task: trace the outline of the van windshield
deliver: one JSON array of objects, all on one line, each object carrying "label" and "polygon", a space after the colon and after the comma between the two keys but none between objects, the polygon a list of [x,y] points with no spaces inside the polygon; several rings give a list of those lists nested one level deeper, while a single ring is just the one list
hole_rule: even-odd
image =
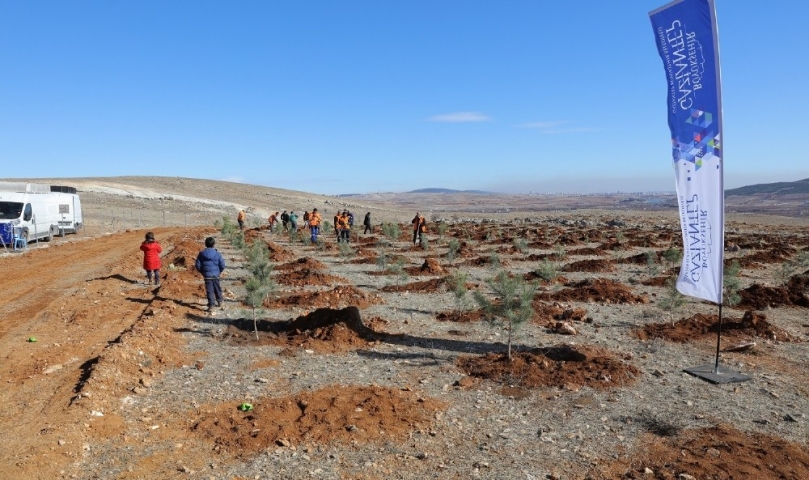
[{"label": "van windshield", "polygon": [[22,213],[23,207],[23,203],[17,202],[0,202],[0,219],[19,219]]}]

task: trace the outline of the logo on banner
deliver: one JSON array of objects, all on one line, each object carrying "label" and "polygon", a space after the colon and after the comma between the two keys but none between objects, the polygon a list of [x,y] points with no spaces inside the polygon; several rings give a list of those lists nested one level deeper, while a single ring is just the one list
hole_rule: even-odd
[{"label": "logo on banner", "polygon": [[681,208],[681,220],[685,228],[686,235],[685,254],[686,271],[682,272],[681,276],[689,279],[692,283],[697,284],[701,281],[703,270],[710,268],[711,248],[713,242],[711,225],[708,211],[700,208],[699,197],[696,193],[689,199],[680,202]]},{"label": "logo on banner", "polygon": [[696,33],[688,31],[681,20],[673,20],[668,28],[659,27],[658,32],[666,58],[666,67],[669,72],[671,95],[671,110],[676,114],[677,110],[690,112],[683,124],[678,126],[672,136],[673,158],[674,162],[683,160],[694,165],[695,170],[699,170],[708,161],[716,157],[721,157],[721,147],[718,126],[714,121],[715,113],[694,108],[696,93],[703,88],[702,78],[705,72],[705,61],[703,47]]}]

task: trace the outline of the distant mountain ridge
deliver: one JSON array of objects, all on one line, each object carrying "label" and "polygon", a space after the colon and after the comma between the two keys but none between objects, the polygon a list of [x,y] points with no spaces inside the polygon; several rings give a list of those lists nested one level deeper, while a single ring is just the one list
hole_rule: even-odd
[{"label": "distant mountain ridge", "polygon": [[736,196],[741,196],[763,194],[778,194],[782,195],[791,194],[809,194],[809,178],[792,182],[780,182],[765,184],[757,184],[726,190],[725,197]]}]

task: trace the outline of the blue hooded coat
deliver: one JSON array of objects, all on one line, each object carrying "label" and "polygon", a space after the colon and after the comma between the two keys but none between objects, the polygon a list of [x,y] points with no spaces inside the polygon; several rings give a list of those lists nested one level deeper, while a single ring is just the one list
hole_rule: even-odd
[{"label": "blue hooded coat", "polygon": [[226,267],[224,257],[214,248],[206,248],[199,253],[195,263],[195,268],[206,278],[217,278]]}]

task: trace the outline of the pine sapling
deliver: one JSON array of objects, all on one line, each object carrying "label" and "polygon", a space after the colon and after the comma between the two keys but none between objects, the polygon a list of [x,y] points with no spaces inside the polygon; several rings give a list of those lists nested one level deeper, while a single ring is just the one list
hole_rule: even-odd
[{"label": "pine sapling", "polygon": [[670,277],[666,284],[667,288],[664,296],[660,298],[659,306],[662,310],[668,312],[669,316],[669,320],[673,326],[674,324],[674,318],[675,312],[679,310],[679,308],[683,306],[685,302],[685,297],[676,289],[676,277]]},{"label": "pine sapling", "polygon": [[466,285],[468,278],[468,273],[457,271],[447,277],[447,282],[455,298],[456,303],[458,319],[461,319],[466,302],[466,296],[468,292],[468,289]]},{"label": "pine sapling", "polygon": [[496,298],[494,302],[478,291],[473,292],[475,300],[487,315],[490,322],[495,325],[501,325],[508,333],[508,359],[512,360],[512,345],[515,334],[515,329],[529,319],[534,314],[533,299],[538,287],[535,282],[528,282],[520,275],[512,277],[505,271],[501,271],[486,282]]}]

